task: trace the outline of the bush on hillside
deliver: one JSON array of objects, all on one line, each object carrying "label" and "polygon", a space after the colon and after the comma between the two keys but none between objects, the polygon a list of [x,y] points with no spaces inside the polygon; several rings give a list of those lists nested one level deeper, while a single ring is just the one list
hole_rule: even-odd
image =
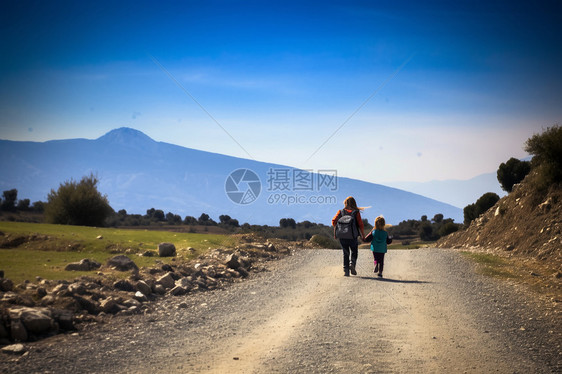
[{"label": "bush on hillside", "polygon": [[446,236],[450,234],[459,230],[459,225],[452,222],[447,222],[440,228],[438,234],[442,237]]},{"label": "bush on hillside", "polygon": [[534,156],[531,162],[533,169],[538,170],[537,177],[534,181],[536,187],[540,189],[545,189],[554,183],[562,182],[562,127],[556,125],[546,129],[543,133],[534,135],[526,141],[526,145],[525,150]]},{"label": "bush on hillside", "polygon": [[91,226],[103,226],[105,220],[113,213],[113,209],[109,205],[107,197],[103,195],[98,191],[96,186],[98,181],[96,177],[92,175],[82,178],[80,182],[77,182],[72,179],[61,184],[57,191],[51,190],[48,196],[48,201],[45,207],[45,220],[50,223],[59,224]]},{"label": "bush on hillside", "polygon": [[511,192],[514,185],[521,182],[530,171],[531,169],[531,163],[527,161],[522,161],[512,157],[505,163],[501,163],[498,169],[497,174],[497,178],[500,184],[502,189],[507,192]]},{"label": "bush on hillside", "polygon": [[3,191],[3,199],[1,200],[1,204],[0,206],[2,210],[7,211],[16,211],[17,189],[11,189],[13,190],[9,190]]},{"label": "bush on hillside", "polygon": [[296,229],[296,227],[297,225],[295,220],[291,218],[281,218],[279,222],[279,227],[284,228],[291,228]]},{"label": "bush on hillside", "polygon": [[500,199],[498,195],[491,192],[489,192],[482,195],[474,204],[470,204],[465,207],[463,211],[464,215],[464,224],[468,226],[470,222],[478,217],[483,213],[496,204],[496,202]]}]

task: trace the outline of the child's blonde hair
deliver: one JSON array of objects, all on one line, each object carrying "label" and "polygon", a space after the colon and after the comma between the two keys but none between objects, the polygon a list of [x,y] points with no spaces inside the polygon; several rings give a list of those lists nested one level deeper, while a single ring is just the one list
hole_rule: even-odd
[{"label": "child's blonde hair", "polygon": [[385,224],[385,220],[383,216],[382,215],[375,218],[375,229],[382,230],[384,230]]}]

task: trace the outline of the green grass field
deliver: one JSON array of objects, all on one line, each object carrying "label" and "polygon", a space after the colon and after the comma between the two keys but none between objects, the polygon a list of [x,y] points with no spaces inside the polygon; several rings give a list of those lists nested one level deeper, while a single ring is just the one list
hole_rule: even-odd
[{"label": "green grass field", "polygon": [[[11,222],[0,222],[0,232],[4,233],[0,238],[22,236],[34,238],[15,248],[0,248],[0,269],[5,271],[5,276],[17,283],[27,279],[33,281],[37,275],[45,279],[73,279],[81,275],[94,274],[96,272],[68,272],[63,270],[66,264],[86,258],[93,259],[103,264],[110,258],[126,251],[128,256],[140,267],[156,265],[157,261],[168,264],[173,258],[145,257],[136,255],[147,250],[157,251],[157,245],[162,242],[171,242],[176,246],[178,255],[175,261],[193,258],[205,252],[210,248],[231,247],[237,245],[237,240],[234,236],[207,234],[179,233],[149,230],[131,230],[31,223]],[[196,251],[187,251],[190,246]]]}]

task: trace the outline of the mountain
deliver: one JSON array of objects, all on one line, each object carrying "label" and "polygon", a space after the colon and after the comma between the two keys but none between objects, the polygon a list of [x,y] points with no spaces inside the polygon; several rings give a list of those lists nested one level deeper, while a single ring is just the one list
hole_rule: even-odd
[{"label": "mountain", "polygon": [[387,183],[387,185],[424,196],[434,199],[462,208],[473,203],[484,194],[488,192],[493,192],[497,194],[501,197],[505,196],[506,192],[502,190],[498,181],[496,172],[479,175],[469,180],[451,180],[423,182],[393,182]]},{"label": "mountain", "polygon": [[51,189],[57,189],[61,182],[72,179],[77,180],[91,173],[98,175],[100,192],[108,196],[110,204],[115,210],[126,209],[128,213],[145,214],[147,209],[154,208],[184,216],[189,215],[198,217],[205,212],[217,221],[219,215],[225,214],[237,219],[242,223],[277,225],[281,218],[294,218],[297,222],[307,220],[331,225],[331,219],[347,196],[353,195],[361,206],[373,206],[363,215],[371,221],[379,214],[383,214],[389,223],[397,223],[406,219],[419,219],[423,214],[432,217],[439,212],[462,223],[462,211],[454,206],[398,189],[347,178],[337,177],[335,172],[313,173],[281,165],[272,164],[191,149],[153,140],[141,132],[130,128],[118,128],[94,140],[82,139],[57,140],[42,142],[25,142],[0,140],[0,190],[17,188],[19,197],[45,201]]}]

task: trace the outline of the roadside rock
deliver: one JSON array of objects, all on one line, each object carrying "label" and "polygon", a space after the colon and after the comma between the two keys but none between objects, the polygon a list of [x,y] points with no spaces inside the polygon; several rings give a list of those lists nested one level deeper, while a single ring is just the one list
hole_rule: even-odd
[{"label": "roadside rock", "polygon": [[129,281],[125,280],[119,280],[113,284],[113,287],[116,289],[128,292],[134,292],[137,290],[136,289]]},{"label": "roadside rock", "polygon": [[176,255],[176,248],[174,244],[165,242],[164,243],[160,243],[158,246],[158,252],[160,257],[171,257]]},{"label": "roadside rock", "polygon": [[75,328],[73,322],[73,315],[71,311],[67,310],[57,309],[53,309],[52,312],[53,317],[58,324],[60,329],[69,331],[70,330],[74,330]]},{"label": "roadside rock", "polygon": [[94,260],[87,259],[83,259],[78,262],[69,263],[65,268],[66,271],[89,271],[94,270],[100,268],[101,264]]},{"label": "roadside rock", "polygon": [[172,266],[168,264],[165,264],[161,266],[161,269],[164,271],[169,272],[173,272],[173,270]]},{"label": "roadside rock", "polygon": [[163,286],[164,288],[169,289],[173,288],[175,285],[175,281],[172,275],[173,274],[169,272],[157,279],[157,283]]},{"label": "roadside rock", "polygon": [[139,270],[138,266],[128,257],[124,255],[117,255],[107,261],[107,266],[116,270],[120,271]]},{"label": "roadside rock", "polygon": [[2,348],[1,350],[3,353],[19,355],[23,354],[27,351],[26,350],[23,344],[12,344],[14,345],[9,345]]},{"label": "roadside rock", "polygon": [[152,289],[151,288],[145,281],[141,280],[137,282],[136,286],[137,290],[141,292],[143,295],[148,296],[152,293]]},{"label": "roadside rock", "polygon": [[147,302],[148,300],[147,296],[145,295],[140,291],[136,291],[134,296],[134,300],[138,301],[139,302]]},{"label": "roadside rock", "polygon": [[169,292],[171,295],[176,296],[183,295],[187,293],[187,290],[181,286],[179,285],[174,286]]},{"label": "roadside rock", "polygon": [[13,340],[22,342],[27,341],[28,337],[28,333],[20,319],[14,319],[10,318],[10,327],[11,329],[10,334]]},{"label": "roadside rock", "polygon": [[160,295],[164,295],[166,291],[166,289],[163,285],[159,284],[155,284],[153,288],[153,292],[156,294]]},{"label": "roadside rock", "polygon": [[80,282],[76,282],[71,284],[67,287],[67,289],[70,293],[75,294],[82,295],[86,293],[86,289],[83,283]]},{"label": "roadside rock", "polygon": [[78,296],[74,296],[74,300],[78,303],[81,308],[81,309],[85,310],[90,314],[96,315],[97,314],[101,311],[99,303],[90,299],[86,297]]},{"label": "roadside rock", "polygon": [[120,309],[118,306],[118,303],[116,299],[110,296],[110,297],[101,301],[100,306],[101,310],[105,313],[109,313],[113,314],[117,313]]},{"label": "roadside rock", "polygon": [[7,278],[0,278],[0,291],[7,292],[12,291],[13,289],[13,281]]},{"label": "roadside rock", "polygon": [[237,269],[241,266],[240,262],[238,261],[238,257],[237,255],[233,253],[228,256],[225,263],[228,268],[236,270]]},{"label": "roadside rock", "polygon": [[17,313],[23,324],[28,332],[35,334],[41,334],[46,332],[54,328],[54,320],[51,313],[49,309],[45,308],[32,308],[24,307],[17,309],[10,309],[8,313]]},{"label": "roadside rock", "polygon": [[243,277],[245,277],[249,276],[249,272],[245,269],[243,267],[239,267],[239,268],[235,270]]}]

